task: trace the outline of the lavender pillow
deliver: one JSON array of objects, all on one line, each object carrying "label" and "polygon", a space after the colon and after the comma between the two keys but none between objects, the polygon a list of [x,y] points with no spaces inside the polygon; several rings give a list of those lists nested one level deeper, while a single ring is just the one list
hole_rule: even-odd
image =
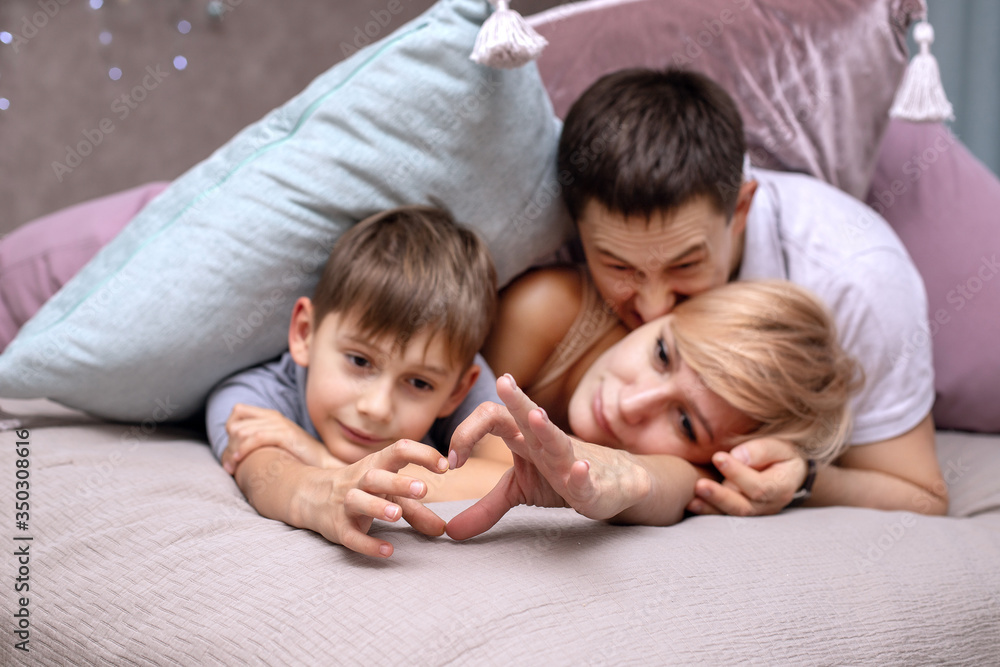
[{"label": "lavender pillow", "polygon": [[165,182],[154,182],[66,208],[23,225],[0,241],[0,353],[5,348],[25,322],[131,220],[151,200],[170,184]]},{"label": "lavender pillow", "polygon": [[814,175],[861,199],[867,193],[875,162],[878,143],[888,121],[887,113],[906,64],[905,31],[922,7],[918,0],[841,0],[821,3],[790,0],[592,0],[553,8],[528,20],[550,42],[537,64],[558,116],[563,117],[571,104],[597,77],[625,67],[679,67],[701,71],[718,81],[737,101],[744,119],[753,163],[759,166]]},{"label": "lavender pillow", "polygon": [[892,120],[881,146],[868,203],[889,221],[906,246],[925,281],[929,303],[930,329],[910,342],[909,349],[931,344],[933,348],[937,397],[933,413],[938,428],[1000,433],[1000,347],[996,333],[1000,320],[1000,228],[997,217],[1000,206],[1000,180],[983,165],[942,124],[921,124]]}]

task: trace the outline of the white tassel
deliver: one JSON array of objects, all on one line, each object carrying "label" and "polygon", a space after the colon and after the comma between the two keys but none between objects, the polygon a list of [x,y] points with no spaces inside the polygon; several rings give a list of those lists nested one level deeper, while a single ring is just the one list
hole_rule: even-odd
[{"label": "white tassel", "polygon": [[938,63],[930,51],[930,45],[934,40],[934,32],[932,26],[925,20],[921,20],[914,29],[914,38],[919,43],[920,52],[913,57],[907,68],[889,113],[890,117],[917,122],[935,122],[954,119],[953,108],[946,96],[942,85]]},{"label": "white tassel", "polygon": [[496,68],[511,69],[520,67],[537,58],[548,42],[530,26],[518,12],[510,9],[507,0],[498,0],[494,3],[497,9],[484,22],[479,32],[470,58],[476,63]]}]

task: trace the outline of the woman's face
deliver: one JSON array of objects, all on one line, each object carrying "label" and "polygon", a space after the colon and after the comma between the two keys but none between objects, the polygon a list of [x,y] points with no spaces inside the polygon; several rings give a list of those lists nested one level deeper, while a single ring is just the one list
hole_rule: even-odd
[{"label": "woman's face", "polygon": [[626,450],[636,454],[668,454],[678,456],[696,464],[710,464],[712,453],[732,449],[732,436],[747,433],[754,425],[753,421],[707,388],[696,373],[678,356],[670,326],[673,315],[666,315],[641,326],[603,353],[584,375],[570,400],[569,421],[572,432],[582,440]]}]

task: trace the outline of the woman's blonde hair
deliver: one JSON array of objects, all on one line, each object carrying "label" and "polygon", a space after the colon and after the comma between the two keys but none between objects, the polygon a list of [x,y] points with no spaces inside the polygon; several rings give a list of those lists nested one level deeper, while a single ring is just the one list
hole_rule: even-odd
[{"label": "woman's blonde hair", "polygon": [[758,423],[755,429],[739,438],[739,443],[757,437],[776,437],[790,441],[806,456],[823,463],[833,460],[841,451],[851,431],[850,398],[863,384],[862,368],[841,348],[831,315],[810,291],[786,281],[737,281],[707,291],[676,306],[672,326],[679,356],[699,375],[707,388]]}]

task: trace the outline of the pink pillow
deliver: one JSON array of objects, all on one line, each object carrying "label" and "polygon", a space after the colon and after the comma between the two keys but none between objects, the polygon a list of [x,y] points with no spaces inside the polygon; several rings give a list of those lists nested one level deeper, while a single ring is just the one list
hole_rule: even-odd
[{"label": "pink pillow", "polygon": [[115,194],[99,198],[61,210],[25,224],[0,240],[0,353],[4,349],[24,323],[71,278],[151,200],[168,186],[167,182],[154,182]]},{"label": "pink pillow", "polygon": [[910,345],[933,345],[937,399],[933,410],[937,426],[943,428],[1000,433],[1000,259],[1000,180],[983,165],[942,124],[921,124],[892,120],[885,135],[867,202],[887,219],[904,242],[925,281],[929,303],[930,330]]},{"label": "pink pillow", "polygon": [[549,42],[537,64],[557,114],[563,118],[572,102],[601,75],[627,67],[679,67],[701,71],[719,82],[736,100],[743,115],[753,163],[759,166],[811,174],[861,199],[867,193],[876,158],[877,146],[888,120],[887,113],[906,64],[905,35],[912,18],[923,8],[914,0],[841,0],[823,3],[799,0],[593,0],[553,8],[528,19]]}]

